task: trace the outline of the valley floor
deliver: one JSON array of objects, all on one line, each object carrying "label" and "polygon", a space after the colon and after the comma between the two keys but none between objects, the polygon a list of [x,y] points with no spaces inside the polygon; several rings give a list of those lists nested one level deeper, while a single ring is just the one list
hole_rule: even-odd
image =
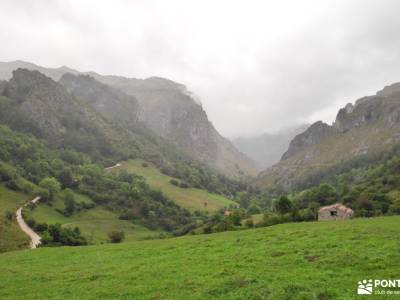
[{"label": "valley floor", "polygon": [[[400,216],[331,222],[292,223],[257,229],[198,236],[189,236],[173,239],[144,241],[113,245],[112,244],[82,247],[44,248],[4,253],[0,255],[0,299],[292,299],[356,299],[357,281],[365,279],[398,279],[400,266]],[[385,299],[385,296],[368,296],[368,299]],[[387,299],[396,299],[389,295]]]}]

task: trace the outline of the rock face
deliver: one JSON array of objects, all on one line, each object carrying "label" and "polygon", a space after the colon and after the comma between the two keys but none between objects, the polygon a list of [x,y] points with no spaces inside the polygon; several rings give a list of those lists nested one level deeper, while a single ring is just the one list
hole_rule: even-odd
[{"label": "rock face", "polygon": [[257,166],[263,169],[267,168],[280,161],[281,157],[287,150],[292,139],[297,135],[305,131],[310,125],[303,125],[285,129],[275,133],[267,133],[252,137],[243,137],[237,138],[232,141],[238,150],[242,152],[257,163]]},{"label": "rock face", "polygon": [[[107,135],[112,136],[113,134],[111,127],[99,116],[88,107],[82,106],[77,99],[70,95],[63,86],[37,71],[32,71],[24,69],[17,69],[10,80],[2,83],[2,97],[0,117],[3,123],[7,124],[14,129],[26,131],[32,133],[38,137],[48,139],[54,146],[61,146],[68,141],[74,140],[77,147],[92,147],[94,151],[98,151],[105,155],[110,154],[112,147],[112,141],[106,138]],[[93,132],[97,132],[95,140],[88,138],[93,135]]]},{"label": "rock face", "polygon": [[65,73],[58,82],[66,88],[68,92],[74,95],[79,99],[86,102],[97,111],[101,114],[113,120],[130,124],[136,124],[138,121],[140,112],[139,105],[135,97],[127,95],[119,90],[106,85],[87,75],[74,75],[70,73]]},{"label": "rock face", "polygon": [[335,129],[327,124],[322,122],[323,121],[318,121],[310,126],[306,131],[298,135],[290,142],[288,150],[282,156],[281,160],[284,160],[290,157],[308,147],[319,143],[325,138],[335,133]]},{"label": "rock face", "polygon": [[201,106],[194,98],[184,85],[162,78],[154,77],[143,80],[134,79],[112,76],[103,76],[93,73],[91,75],[101,82],[119,89],[130,95],[135,96],[139,103],[141,110],[140,120],[153,130],[163,137],[173,142],[194,158],[199,160],[227,174],[232,175],[246,174],[255,175],[256,169],[252,161],[234,147],[232,143],[220,135],[209,120],[206,113]]},{"label": "rock face", "polygon": [[395,84],[381,90],[374,96],[370,96],[359,99],[354,105],[348,104],[338,112],[336,119],[332,126],[319,122],[312,125],[303,133],[296,136],[291,142],[288,150],[283,156],[279,163],[260,173],[257,180],[257,184],[262,187],[281,187],[289,191],[295,182],[305,178],[306,176],[333,165],[344,162],[358,155],[388,150],[394,145],[400,142],[400,84]]},{"label": "rock face", "polygon": [[[32,70],[37,70],[56,81],[60,81],[67,89],[79,98],[84,99],[99,112],[112,118],[121,117],[130,122],[134,120],[141,122],[160,136],[172,142],[193,158],[207,164],[228,175],[236,176],[244,174],[256,175],[257,171],[253,162],[235,148],[232,143],[220,135],[209,120],[206,113],[184,85],[163,78],[153,77],[146,79],[138,79],[115,76],[104,76],[93,72],[81,73],[67,67],[51,69],[20,61],[6,63],[0,63],[0,79],[9,79],[14,69],[20,67]],[[91,77],[72,77],[79,74],[88,75]],[[115,107],[115,100],[122,106]],[[132,111],[135,113],[129,114],[125,111]],[[67,72],[71,75],[64,76]]]}]

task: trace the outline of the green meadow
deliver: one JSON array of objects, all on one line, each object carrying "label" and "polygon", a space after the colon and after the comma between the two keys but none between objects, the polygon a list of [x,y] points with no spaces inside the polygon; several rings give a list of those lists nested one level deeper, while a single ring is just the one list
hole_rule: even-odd
[{"label": "green meadow", "polygon": [[6,188],[2,185],[0,185],[0,248],[0,252],[18,249],[27,247],[29,244],[29,240],[27,236],[20,230],[18,225],[14,218],[12,221],[5,217],[7,212],[15,214],[16,210],[25,203],[30,200],[28,196],[21,193],[16,192]]},{"label": "green meadow", "polygon": [[[400,216],[330,222],[289,223],[264,228],[176,238],[82,247],[44,248],[4,253],[0,255],[0,299],[6,299],[276,299],[280,300],[313,299],[359,299],[356,294],[357,282],[362,279],[399,278],[400,262]],[[368,299],[385,299],[385,296],[368,296]],[[394,295],[386,299],[395,299]]]},{"label": "green meadow", "polygon": [[117,172],[122,169],[141,176],[145,178],[150,187],[161,191],[169,198],[174,201],[179,205],[192,211],[197,210],[213,211],[236,204],[236,203],[223,196],[211,193],[205,190],[194,188],[181,188],[171,184],[170,181],[174,178],[164,174],[151,163],[147,163],[147,167],[143,167],[144,160],[139,159],[122,162],[121,167],[117,167],[112,170],[113,172]]},{"label": "green meadow", "polygon": [[[71,216],[67,217],[61,213],[64,209],[64,203],[62,199],[62,192],[55,197],[51,206],[40,202],[33,211],[28,211],[27,214],[39,223],[46,223],[51,224],[60,223],[64,227],[68,227],[73,228],[78,226],[81,231],[83,236],[91,243],[95,244],[108,242],[108,233],[114,231],[123,231],[125,234],[125,241],[132,241],[158,237],[161,231],[150,230],[139,224],[135,224],[126,220],[120,220],[118,214],[99,206],[91,209],[85,209],[76,212]],[[92,201],[87,197],[80,194],[74,193],[75,202],[80,202],[91,203]]]}]

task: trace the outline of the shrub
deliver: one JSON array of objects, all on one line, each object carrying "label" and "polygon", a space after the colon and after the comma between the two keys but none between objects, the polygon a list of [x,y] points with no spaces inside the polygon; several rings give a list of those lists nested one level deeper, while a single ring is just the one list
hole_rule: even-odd
[{"label": "shrub", "polygon": [[177,180],[173,179],[172,179],[168,182],[171,182],[169,183],[175,186],[179,186],[179,182]]},{"label": "shrub", "polygon": [[292,202],[285,196],[281,196],[275,203],[275,209],[278,213],[283,214],[290,212],[293,206]]},{"label": "shrub", "polygon": [[125,236],[125,233],[122,231],[113,231],[109,233],[108,236],[111,243],[120,243],[124,240]]},{"label": "shrub", "polygon": [[46,177],[40,181],[39,186],[44,189],[48,190],[49,194],[49,199],[47,200],[53,200],[54,195],[60,191],[61,190],[61,186],[59,182],[53,177]]},{"label": "shrub", "polygon": [[254,227],[254,223],[252,219],[247,219],[245,223],[245,226],[249,228],[253,228]]},{"label": "shrub", "polygon": [[0,181],[6,181],[11,180],[17,178],[17,171],[12,167],[1,162],[0,163]]},{"label": "shrub", "polygon": [[78,227],[73,228],[75,229],[65,228],[61,227],[61,224],[57,223],[58,224],[46,225],[48,226],[47,230],[43,232],[42,237],[42,241],[43,245],[63,245],[72,246],[87,245],[86,239],[82,236],[80,231]]},{"label": "shrub", "polygon": [[10,211],[6,211],[5,213],[5,217],[9,220],[10,220],[10,221],[14,219],[14,213]]},{"label": "shrub", "polygon": [[247,214],[249,215],[258,214],[262,211],[261,210],[259,206],[254,204],[251,204],[247,209]]},{"label": "shrub", "polygon": [[180,188],[185,188],[185,189],[190,187],[190,185],[189,184],[185,182],[181,182],[179,185]]},{"label": "shrub", "polygon": [[71,216],[74,212],[76,208],[75,198],[73,193],[72,190],[68,189],[67,188],[64,192],[64,201],[65,207],[64,214],[67,216]]}]

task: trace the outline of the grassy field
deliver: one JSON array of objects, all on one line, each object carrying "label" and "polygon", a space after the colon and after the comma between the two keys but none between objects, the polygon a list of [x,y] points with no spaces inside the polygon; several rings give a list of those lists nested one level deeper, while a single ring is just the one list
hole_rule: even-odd
[{"label": "grassy field", "polygon": [[[114,245],[110,244],[86,247],[44,248],[33,250],[9,252],[0,255],[0,299],[279,299],[319,299],[359,299],[356,294],[357,282],[363,279],[399,279],[400,261],[400,216],[369,219],[357,219],[349,221],[299,223],[292,223],[257,229],[161,240],[144,241]],[[396,296],[378,296],[368,296],[368,299],[396,299]]]},{"label": "grassy field", "polygon": [[6,212],[11,212],[15,213],[18,207],[19,207],[26,202],[29,201],[29,197],[23,194],[15,192],[6,188],[2,185],[0,185],[0,248],[0,252],[18,249],[27,247],[29,244],[29,240],[27,236],[20,230],[18,225],[15,220],[10,221],[5,217]]},{"label": "grassy field", "polygon": [[[125,235],[125,241],[134,241],[159,236],[160,231],[152,231],[139,224],[133,224],[132,222],[118,219],[118,215],[101,207],[96,207],[92,209],[75,212],[72,216],[67,217],[60,213],[57,209],[64,211],[64,205],[61,194],[54,201],[52,206],[45,204],[40,204],[32,211],[28,213],[32,218],[38,222],[45,222],[49,224],[59,223],[66,227],[74,227],[76,226],[80,228],[83,236],[91,243],[103,243],[108,241],[108,233],[115,230],[124,231]],[[90,199],[83,195],[75,194],[75,198],[77,202],[91,202]]]},{"label": "grassy field", "polygon": [[144,160],[137,159],[121,163],[121,167],[117,167],[112,170],[113,172],[117,172],[122,169],[127,170],[127,171],[144,177],[146,181],[152,188],[160,190],[167,196],[178,204],[190,210],[199,210],[214,211],[224,207],[228,207],[232,204],[236,203],[220,195],[210,193],[205,190],[193,188],[184,189],[173,185],[169,182],[173,178],[162,173],[152,164],[148,162],[148,167],[143,167]]}]

